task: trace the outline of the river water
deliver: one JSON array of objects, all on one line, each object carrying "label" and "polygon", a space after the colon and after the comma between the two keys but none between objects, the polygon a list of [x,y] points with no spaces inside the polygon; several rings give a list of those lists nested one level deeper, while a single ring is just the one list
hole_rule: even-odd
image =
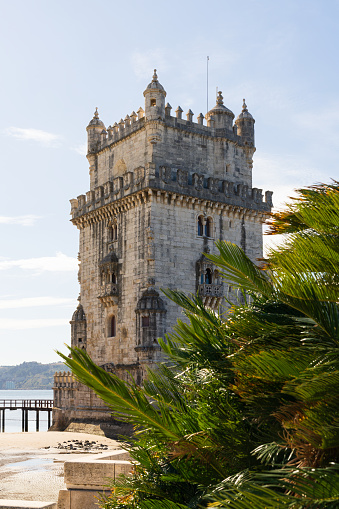
[{"label": "river water", "polygon": [[[53,399],[53,390],[0,390],[0,400],[5,399]],[[5,412],[5,432],[22,432],[22,410],[13,410],[11,411],[7,409]],[[47,431],[47,426],[48,412],[40,412],[39,419],[39,427],[40,431]],[[36,415],[35,411],[29,413],[29,423],[28,432],[36,432],[35,419]]]}]

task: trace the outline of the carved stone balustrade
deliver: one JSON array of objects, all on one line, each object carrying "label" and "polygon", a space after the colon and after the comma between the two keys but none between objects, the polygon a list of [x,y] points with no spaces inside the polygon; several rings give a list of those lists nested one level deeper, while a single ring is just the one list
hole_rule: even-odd
[{"label": "carved stone balustrade", "polygon": [[204,283],[206,284],[200,284],[198,287],[198,292],[200,297],[216,297],[221,298],[223,295],[223,284],[208,284]]},{"label": "carved stone balustrade", "polygon": [[98,297],[105,307],[107,307],[118,303],[119,289],[117,284],[115,283],[106,283],[102,285],[100,289],[100,293]]}]

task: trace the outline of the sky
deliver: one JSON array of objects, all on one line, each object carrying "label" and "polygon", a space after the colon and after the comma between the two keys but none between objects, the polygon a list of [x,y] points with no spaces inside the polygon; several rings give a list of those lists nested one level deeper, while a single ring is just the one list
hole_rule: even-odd
[{"label": "sky", "polygon": [[0,0],[1,11],[0,24],[1,103],[0,126],[1,174],[0,228],[1,236],[0,265],[0,365],[14,365],[25,361],[52,362],[60,360],[54,349],[65,351],[64,343],[70,343],[70,319],[76,307],[79,290],[77,279],[78,230],[69,222],[70,200],[89,190],[88,163],[86,157],[86,127],[96,108],[107,127],[144,105],[143,91],[151,79],[155,67],[174,111],[179,104],[185,112],[190,108],[196,116],[207,108],[206,66],[209,55],[209,109],[215,104],[216,87],[222,91],[225,105],[238,115],[244,98],[255,120],[256,148],[253,172],[253,186],[273,191],[274,205],[279,209],[293,193],[294,189],[338,178],[339,138],[339,74],[338,57],[339,35],[339,0],[256,0],[228,1],[175,0],[154,2],[102,0]]}]

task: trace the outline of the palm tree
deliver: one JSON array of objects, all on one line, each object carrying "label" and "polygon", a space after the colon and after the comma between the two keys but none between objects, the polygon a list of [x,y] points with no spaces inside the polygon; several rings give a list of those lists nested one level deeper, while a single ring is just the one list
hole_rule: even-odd
[{"label": "palm tree", "polygon": [[127,447],[136,462],[134,474],[115,483],[111,499],[103,503],[103,507],[160,508],[200,507],[257,508],[339,507],[338,461],[339,447],[339,419],[337,413],[339,398],[339,365],[337,352],[339,336],[338,292],[339,252],[339,183],[298,190],[299,198],[291,203],[286,211],[273,216],[270,222],[271,234],[284,233],[286,238],[282,246],[271,251],[261,268],[249,260],[238,246],[225,242],[218,242],[219,255],[207,255],[231,281],[250,297],[244,305],[232,308],[226,322],[204,307],[200,298],[166,290],[165,294],[183,308],[189,322],[178,321],[173,334],[161,344],[169,360],[150,373],[143,388],[122,381],[95,365],[84,351],[72,350],[72,358],[62,356],[79,380],[93,389],[111,408],[115,417],[135,424],[136,434]]}]

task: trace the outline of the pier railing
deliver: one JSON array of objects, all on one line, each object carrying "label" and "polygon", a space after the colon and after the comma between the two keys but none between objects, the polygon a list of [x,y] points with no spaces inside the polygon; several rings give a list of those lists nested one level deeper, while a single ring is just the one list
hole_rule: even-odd
[{"label": "pier railing", "polygon": [[22,410],[22,432],[28,432],[29,411],[35,411],[36,417],[35,419],[36,423],[36,431],[39,431],[39,422],[40,412],[45,411],[48,413],[48,429],[51,424],[51,417],[53,406],[54,400],[48,399],[4,399],[0,399],[0,429],[3,433],[5,430],[5,410]]},{"label": "pier railing", "polygon": [[49,399],[50,400],[20,399],[0,399],[0,409],[11,409],[9,410],[24,409],[33,410],[38,409],[45,410],[53,408],[53,400]]}]

